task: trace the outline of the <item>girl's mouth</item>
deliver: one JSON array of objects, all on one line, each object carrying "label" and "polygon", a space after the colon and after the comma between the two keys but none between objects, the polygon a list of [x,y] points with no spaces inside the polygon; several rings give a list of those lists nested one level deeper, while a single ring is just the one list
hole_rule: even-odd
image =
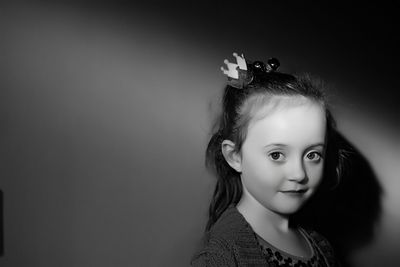
[{"label": "girl's mouth", "polygon": [[300,189],[298,190],[289,190],[279,191],[282,193],[292,195],[303,195],[306,191],[307,193],[308,189]]}]

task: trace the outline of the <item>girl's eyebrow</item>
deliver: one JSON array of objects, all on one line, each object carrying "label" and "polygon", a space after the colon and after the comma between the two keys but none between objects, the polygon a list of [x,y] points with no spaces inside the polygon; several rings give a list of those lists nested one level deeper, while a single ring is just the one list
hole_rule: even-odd
[{"label": "girl's eyebrow", "polygon": [[272,146],[276,147],[274,146],[279,147],[288,147],[288,145],[279,143],[271,143],[273,144],[269,144],[263,147],[267,148]]},{"label": "girl's eyebrow", "polygon": [[321,147],[325,148],[325,143],[315,143],[317,144],[313,144],[308,147],[309,148],[320,146],[323,146]]},{"label": "girl's eyebrow", "polygon": [[[264,146],[265,148],[272,147],[272,146],[275,147],[288,147],[288,145],[279,143],[271,143],[273,144],[269,144]],[[311,148],[315,147],[320,146],[324,148],[325,148],[325,143],[314,143],[316,144],[312,144],[308,146],[308,149]]]}]

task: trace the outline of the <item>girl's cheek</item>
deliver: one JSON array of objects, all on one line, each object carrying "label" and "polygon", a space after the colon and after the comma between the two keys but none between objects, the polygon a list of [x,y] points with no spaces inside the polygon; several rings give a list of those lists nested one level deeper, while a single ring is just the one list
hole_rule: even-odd
[{"label": "girl's cheek", "polygon": [[323,170],[323,165],[321,164],[316,165],[318,166],[310,166],[308,169],[308,178],[310,179],[310,183],[313,184],[317,184],[322,180]]}]

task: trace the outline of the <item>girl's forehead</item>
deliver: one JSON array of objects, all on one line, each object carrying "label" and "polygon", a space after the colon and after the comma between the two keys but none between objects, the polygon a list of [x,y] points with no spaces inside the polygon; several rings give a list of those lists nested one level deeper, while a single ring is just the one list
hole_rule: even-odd
[{"label": "girl's forehead", "polygon": [[276,96],[262,97],[257,98],[252,101],[254,103],[248,103],[252,106],[248,112],[249,114],[249,128],[254,123],[267,117],[280,112],[287,112],[288,109],[292,109],[298,107],[312,107],[316,108],[317,112],[321,112],[325,114],[325,110],[322,103],[319,102],[300,95],[292,96],[288,96],[284,95],[280,96]]},{"label": "girl's forehead", "polygon": [[263,110],[253,118],[249,125],[246,139],[252,139],[257,141],[266,142],[290,143],[303,145],[312,142],[324,142],[326,127],[326,120],[324,108],[317,102],[309,100],[304,101],[304,99],[294,102],[292,98],[290,102],[284,101],[267,112]]}]

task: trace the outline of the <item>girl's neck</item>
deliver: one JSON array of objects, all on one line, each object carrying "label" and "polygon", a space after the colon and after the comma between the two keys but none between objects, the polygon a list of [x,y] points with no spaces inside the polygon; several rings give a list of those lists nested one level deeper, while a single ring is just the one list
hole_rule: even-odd
[{"label": "girl's neck", "polygon": [[236,207],[250,225],[255,233],[268,244],[270,244],[274,247],[293,255],[304,257],[311,257],[312,253],[312,250],[307,242],[299,231],[298,229],[289,227],[289,216],[273,212],[262,205],[249,194],[244,193]]},{"label": "girl's neck", "polygon": [[283,234],[290,232],[289,225],[289,216],[277,213],[270,210],[266,208],[262,205],[255,199],[249,194],[243,193],[242,197],[236,206],[238,210],[252,227],[255,232],[261,235],[266,231],[272,231]]}]

